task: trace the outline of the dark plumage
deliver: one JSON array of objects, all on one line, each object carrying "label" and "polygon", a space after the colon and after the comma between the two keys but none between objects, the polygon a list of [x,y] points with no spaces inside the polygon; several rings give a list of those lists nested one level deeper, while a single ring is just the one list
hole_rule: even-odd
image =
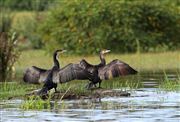
[{"label": "dark plumage", "polygon": [[[48,69],[44,69],[34,66],[27,68],[24,74],[23,78],[24,82],[31,83],[35,84],[44,83],[47,77],[50,72],[51,69],[47,70]],[[53,54],[53,58],[54,66],[52,67],[56,67],[58,70],[60,67],[58,60],[57,61],[58,52],[62,53],[66,50],[56,50]]]},{"label": "dark plumage", "polygon": [[91,73],[90,73],[85,69],[80,66],[80,64],[71,64],[73,63],[69,64],[68,65],[61,69],[54,69],[53,67],[45,81],[45,83],[43,87],[39,92],[39,94],[47,94],[47,91],[53,88],[55,88],[56,91],[57,83],[63,83],[71,81],[76,79],[79,80],[85,80],[89,79],[89,81],[92,76]]},{"label": "dark plumage", "polygon": [[48,75],[50,71],[51,70],[42,69],[35,66],[33,66],[31,67],[26,69],[25,74],[24,72],[24,77],[23,78],[24,82],[35,84],[39,84],[40,83],[45,82],[45,80]]},{"label": "dark plumage", "polygon": [[82,67],[92,74],[92,77],[90,79],[91,83],[89,83],[87,87],[89,88],[98,83],[99,83],[99,87],[100,87],[102,80],[106,80],[116,77],[128,75],[132,74],[136,74],[138,72],[135,70],[127,64],[117,59],[116,59],[112,61],[106,65],[106,62],[104,58],[104,54],[110,52],[110,50],[104,50],[100,52],[100,60],[101,60],[100,64],[96,65],[92,65],[88,63],[88,62],[83,59],[80,63]]},{"label": "dark plumage", "polygon": [[[91,78],[91,73],[88,72],[78,64],[73,64],[71,63],[69,64],[63,68],[61,69],[52,69],[50,72],[49,77],[48,75],[49,79],[47,77],[46,82],[49,80],[50,80],[54,83],[63,83],[73,80],[77,79],[80,80],[85,80],[89,78],[90,76]],[[51,77],[50,75],[51,73]]]},{"label": "dark plumage", "polygon": [[[39,95],[46,94],[47,94],[47,91],[53,88],[54,88],[56,92],[57,84],[59,83],[63,83],[71,81],[76,79],[79,80],[86,80],[89,79],[90,81],[92,76],[91,73],[86,70],[86,69],[81,66],[81,64],[73,64],[71,63],[66,66],[62,68],[59,68],[59,63],[56,57],[57,57],[57,55],[56,50],[53,56],[54,62],[54,66],[49,70],[39,70],[39,68],[35,68],[33,67],[33,71],[31,67],[29,70],[26,70],[25,77],[25,79],[28,79],[28,81],[34,81],[38,82],[43,79],[44,84],[42,89],[38,92]],[[35,72],[34,70],[35,69]],[[29,72],[31,73],[28,73]]]},{"label": "dark plumage", "polygon": [[116,59],[112,61],[108,64],[104,66],[99,68],[98,71],[98,76],[99,76],[101,80],[106,80],[116,77],[128,75],[132,74],[136,74],[138,72],[135,70],[127,64],[117,59]]}]

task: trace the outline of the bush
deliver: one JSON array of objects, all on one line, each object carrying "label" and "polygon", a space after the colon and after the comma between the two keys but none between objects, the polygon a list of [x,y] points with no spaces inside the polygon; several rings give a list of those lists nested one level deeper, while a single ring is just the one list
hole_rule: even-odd
[{"label": "bush", "polygon": [[16,33],[12,33],[10,32],[11,26],[11,21],[10,16],[6,15],[7,16],[2,15],[0,18],[0,29],[1,27],[0,34],[0,82],[3,82],[7,80],[7,79],[11,79],[12,74],[13,66],[17,59],[19,55],[19,52],[16,47],[17,45],[17,37]]},{"label": "bush", "polygon": [[22,41],[22,45],[21,47],[22,49],[24,45],[25,48],[35,48],[33,49],[41,48],[42,46],[41,40],[39,35],[37,31],[38,23],[39,25],[40,21],[38,17],[40,17],[40,13],[30,12],[17,12],[19,13],[15,13],[12,25],[12,29],[16,32],[19,33],[19,39],[21,43]]},{"label": "bush", "polygon": [[180,37],[178,33],[180,33],[180,23],[178,23],[179,19],[179,15],[178,15],[166,7],[165,6],[144,4],[143,5],[139,4],[141,5],[132,6],[131,9],[131,10],[136,12],[137,13],[131,16],[136,19],[132,22],[132,26],[134,33],[133,35],[137,38],[136,39],[140,41],[141,49],[144,51],[150,51],[161,50],[167,49],[172,50],[180,47],[178,44]]},{"label": "bush", "polygon": [[180,29],[179,24],[179,14],[175,12],[176,7],[172,8],[165,5],[160,2],[153,2],[139,1],[127,2],[112,0],[101,1],[91,0],[83,1],[79,0],[75,1],[71,1],[65,0],[56,7],[50,10],[49,14],[44,18],[48,18],[41,24],[40,31],[43,39],[46,46],[48,50],[52,50],[60,47],[65,48],[72,51],[72,53],[85,54],[95,53],[96,52],[103,48],[106,48],[114,50],[114,52],[135,52],[140,45],[140,51],[149,51],[162,50],[157,48],[161,47],[166,50],[176,49],[180,47],[179,43],[177,43],[180,39],[179,33]]},{"label": "bush", "polygon": [[0,7],[3,8],[9,8],[11,10],[36,10],[40,11],[45,10],[49,7],[49,5],[53,4],[55,0],[2,0],[4,1],[0,2]]}]

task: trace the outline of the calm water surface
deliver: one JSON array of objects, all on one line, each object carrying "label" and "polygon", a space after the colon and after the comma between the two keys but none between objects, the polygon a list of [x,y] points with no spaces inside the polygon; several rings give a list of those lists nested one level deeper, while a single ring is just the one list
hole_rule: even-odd
[{"label": "calm water surface", "polygon": [[[58,105],[57,109],[35,111],[37,110],[24,111],[19,107],[23,100],[14,100],[0,101],[1,110],[0,117],[0,122],[38,122],[42,121],[51,122],[58,122],[62,121],[66,122],[75,122],[73,121],[82,122],[86,121],[93,122],[93,121],[102,122],[148,122],[146,121],[153,122],[180,122],[180,96],[179,91],[163,91],[158,88],[159,80],[165,76],[161,73],[156,73],[152,74],[148,73],[143,73],[145,74],[141,74],[142,79],[143,87],[129,92],[131,93],[131,97],[110,97],[98,99],[82,100],[65,100],[63,103],[63,110],[62,107],[62,103],[58,101]],[[174,80],[179,77],[174,73],[169,72],[167,75],[168,78]]]}]

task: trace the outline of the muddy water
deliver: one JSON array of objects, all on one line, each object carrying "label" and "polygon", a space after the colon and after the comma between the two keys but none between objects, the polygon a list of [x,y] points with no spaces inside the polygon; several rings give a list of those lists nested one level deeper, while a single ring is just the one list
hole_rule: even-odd
[{"label": "muddy water", "polygon": [[[148,73],[144,73],[141,80],[143,87],[130,91],[131,95],[130,97],[110,97],[98,99],[82,100],[67,100],[63,101],[63,103],[59,101],[57,105],[56,109],[36,111],[36,110],[23,111],[19,106],[23,100],[9,100],[0,102],[1,110],[0,117],[0,121],[5,122],[17,121],[18,122],[34,122],[47,121],[47,122],[51,121],[55,122],[64,121],[70,121],[75,122],[73,121],[81,122],[85,121],[110,122],[148,122],[146,121],[153,122],[180,122],[180,96],[179,91],[166,91],[160,90],[157,86],[159,85],[160,81],[165,76],[161,73],[154,73],[152,74]],[[170,79],[177,79],[178,77],[175,73],[169,72],[166,76]],[[54,101],[52,101],[53,106]]]}]

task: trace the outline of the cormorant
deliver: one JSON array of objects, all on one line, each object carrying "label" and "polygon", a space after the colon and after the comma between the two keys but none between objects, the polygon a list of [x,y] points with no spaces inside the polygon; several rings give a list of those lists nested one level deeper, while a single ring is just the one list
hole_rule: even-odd
[{"label": "cormorant", "polygon": [[96,86],[97,83],[99,83],[99,87],[100,89],[102,80],[106,80],[116,77],[128,75],[132,74],[136,74],[137,72],[137,71],[124,62],[117,59],[116,59],[112,61],[106,65],[106,60],[105,62],[104,54],[108,53],[111,51],[109,50],[104,50],[100,51],[100,60],[101,60],[100,64],[96,65],[92,65],[90,64],[85,60],[84,59],[80,61],[81,66],[93,75],[92,76],[90,79],[91,82],[88,84],[87,88],[91,88],[94,84]]},{"label": "cormorant", "polygon": [[56,50],[53,57],[54,61],[54,66],[49,70],[45,70],[47,73],[45,77],[41,76],[42,77],[46,80],[44,80],[44,84],[41,90],[39,90],[37,94],[40,95],[44,95],[44,94],[46,95],[49,90],[53,88],[55,89],[55,93],[56,92],[57,84],[59,83],[63,83],[71,81],[76,79],[77,80],[91,80],[89,81],[93,80],[90,78],[92,78],[92,74],[89,72],[84,68],[82,66],[79,62],[79,64],[75,64],[71,63],[66,66],[62,68],[59,68],[59,63],[56,57],[57,57],[57,53],[56,53],[57,51]]},{"label": "cormorant", "polygon": [[[46,69],[41,68],[34,66],[27,68],[24,74],[23,78],[24,82],[31,83],[35,84],[44,83],[48,75],[49,74],[51,69],[48,70]],[[54,50],[53,57],[54,66],[52,67],[56,67],[58,70],[60,67],[58,60],[58,55],[62,53],[66,52],[66,50],[56,50],[55,52]]]}]

